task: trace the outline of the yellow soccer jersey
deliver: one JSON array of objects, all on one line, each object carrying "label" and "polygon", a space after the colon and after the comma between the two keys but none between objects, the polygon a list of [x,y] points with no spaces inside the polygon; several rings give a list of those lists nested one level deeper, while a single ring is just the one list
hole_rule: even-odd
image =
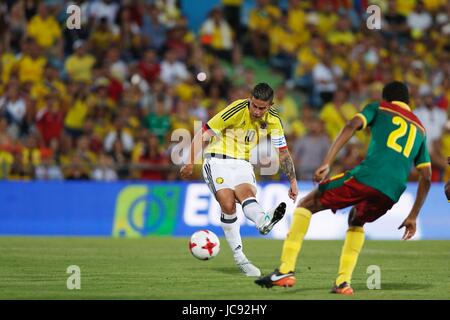
[{"label": "yellow soccer jersey", "polygon": [[249,160],[251,150],[256,147],[261,139],[265,139],[270,136],[272,143],[277,149],[282,149],[287,147],[281,120],[277,112],[271,107],[266,113],[263,118],[256,120],[252,120],[250,116],[249,107],[250,101],[247,99],[241,99],[233,102],[208,121],[204,126],[204,130],[208,130],[213,136],[210,143],[206,149],[204,154],[210,154],[212,153],[224,155],[232,158]]}]

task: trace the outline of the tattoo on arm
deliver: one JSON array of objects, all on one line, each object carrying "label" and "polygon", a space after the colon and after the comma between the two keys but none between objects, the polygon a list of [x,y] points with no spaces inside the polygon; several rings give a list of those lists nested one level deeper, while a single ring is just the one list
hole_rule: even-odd
[{"label": "tattoo on arm", "polygon": [[293,161],[287,148],[283,150],[280,150],[280,163],[281,169],[285,174],[288,178],[290,182],[291,181],[296,178],[296,176]]}]

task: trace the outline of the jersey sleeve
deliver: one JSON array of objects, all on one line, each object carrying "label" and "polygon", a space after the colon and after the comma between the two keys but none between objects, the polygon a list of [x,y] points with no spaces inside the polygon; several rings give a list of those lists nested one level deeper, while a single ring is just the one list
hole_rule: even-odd
[{"label": "jersey sleeve", "polygon": [[371,125],[378,111],[378,106],[380,105],[376,102],[374,102],[366,105],[361,112],[357,113],[355,116],[359,117],[363,122],[363,127],[360,129],[362,130]]},{"label": "jersey sleeve", "polygon": [[431,163],[429,153],[426,145],[426,141],[424,138],[423,140],[418,153],[415,159],[414,158],[414,163],[417,169],[428,166],[431,166]]},{"label": "jersey sleeve", "polygon": [[229,105],[210,119],[204,126],[204,130],[217,135],[224,131],[227,128],[231,126],[234,122],[234,117],[242,111],[248,106],[248,99],[244,99],[235,101]]},{"label": "jersey sleeve", "polygon": [[275,115],[274,117],[273,115],[273,121],[269,127],[270,130],[269,133],[270,134],[272,143],[274,147],[280,150],[287,148],[287,145],[281,120],[278,116],[279,115]]}]

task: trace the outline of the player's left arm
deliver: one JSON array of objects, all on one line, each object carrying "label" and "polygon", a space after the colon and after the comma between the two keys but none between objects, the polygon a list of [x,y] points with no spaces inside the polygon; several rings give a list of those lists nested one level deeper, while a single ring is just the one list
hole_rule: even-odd
[{"label": "player's left arm", "polygon": [[431,165],[427,165],[422,167],[417,168],[419,175],[419,181],[418,188],[415,201],[411,210],[409,214],[403,222],[398,229],[405,227],[405,231],[402,239],[407,240],[411,239],[414,235],[416,231],[416,221],[420,211],[427,196],[431,183]]},{"label": "player's left arm", "polygon": [[407,240],[413,237],[416,231],[416,223],[417,217],[420,211],[427,196],[430,187],[431,181],[431,165],[430,156],[428,151],[426,141],[426,137],[421,143],[418,153],[414,160],[414,163],[419,173],[419,181],[418,188],[415,201],[411,210],[409,214],[403,222],[399,227],[399,229],[405,226],[405,231],[402,239]]},{"label": "player's left arm", "polygon": [[294,163],[290,154],[287,144],[282,123],[280,118],[275,117],[279,119],[274,121],[269,125],[269,132],[273,146],[278,150],[279,159],[280,167],[282,171],[287,177],[290,183],[290,187],[288,195],[295,203],[298,195],[298,188],[296,176]]},{"label": "player's left arm", "polygon": [[296,201],[298,194],[298,189],[296,176],[294,164],[292,158],[288,149],[287,146],[286,147],[279,149],[279,156],[280,166],[282,171],[287,177],[290,183],[289,196],[294,202]]}]

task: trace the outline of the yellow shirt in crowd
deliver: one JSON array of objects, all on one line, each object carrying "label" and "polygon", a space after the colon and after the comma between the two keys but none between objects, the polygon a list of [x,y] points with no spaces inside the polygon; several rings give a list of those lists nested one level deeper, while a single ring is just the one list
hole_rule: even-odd
[{"label": "yellow shirt in crowd", "polygon": [[268,5],[263,8],[255,8],[250,11],[249,21],[248,25],[251,30],[257,30],[261,32],[268,32],[271,28],[277,22],[281,15],[280,9],[272,5]]},{"label": "yellow shirt in crowd", "polygon": [[75,81],[86,82],[90,82],[92,79],[92,69],[96,61],[95,57],[89,54],[83,56],[79,56],[74,54],[67,58],[65,64],[65,68],[71,79]]},{"label": "yellow shirt in crowd", "polygon": [[49,16],[45,19],[38,15],[35,15],[30,21],[27,26],[27,31],[30,36],[34,38],[39,45],[44,48],[48,48],[52,46],[56,41],[56,40],[61,38],[61,29],[57,21],[53,16]]},{"label": "yellow shirt in crowd", "polygon": [[82,129],[85,121],[86,116],[88,112],[88,104],[84,101],[83,101],[79,99],[75,101],[73,105],[69,110],[65,118],[64,122],[66,127],[73,129]]},{"label": "yellow shirt in crowd", "polygon": [[30,81],[34,83],[42,80],[45,66],[47,62],[46,58],[41,56],[36,59],[32,59],[30,56],[26,55],[19,60],[18,64],[19,78],[22,83]]}]

